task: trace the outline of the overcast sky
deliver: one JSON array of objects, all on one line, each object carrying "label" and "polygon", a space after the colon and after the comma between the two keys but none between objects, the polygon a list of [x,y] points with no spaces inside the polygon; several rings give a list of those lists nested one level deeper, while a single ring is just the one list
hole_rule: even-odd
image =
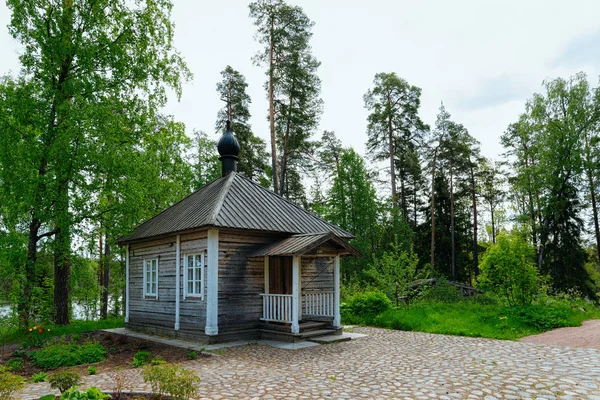
[{"label": "overcast sky", "polygon": [[[528,0],[474,1],[324,0],[289,0],[300,6],[315,23],[312,45],[315,57],[322,62],[319,72],[322,82],[323,113],[317,138],[323,130],[334,130],[344,144],[364,154],[367,112],[364,108],[363,95],[372,85],[374,75],[379,72],[393,72],[422,89],[421,118],[432,126],[442,100],[455,121],[464,124],[481,143],[484,156],[496,158],[502,151],[499,138],[509,123],[514,122],[523,110],[526,99],[541,88],[542,80],[570,76],[579,71],[586,72],[592,84],[597,86],[600,69],[600,1]],[[252,101],[252,126],[258,136],[268,139],[267,104],[264,87],[265,69],[252,65],[251,58],[260,48],[254,39],[254,27],[248,15],[248,0],[199,1],[195,0],[174,0],[175,43],[194,75],[193,81],[184,86],[183,96],[179,104],[174,97],[165,111],[186,124],[188,132],[197,129],[213,134],[216,114],[221,105],[215,90],[221,71],[229,64],[246,76]],[[18,46],[8,34],[9,13],[3,1],[0,5],[0,74],[18,71]]]}]

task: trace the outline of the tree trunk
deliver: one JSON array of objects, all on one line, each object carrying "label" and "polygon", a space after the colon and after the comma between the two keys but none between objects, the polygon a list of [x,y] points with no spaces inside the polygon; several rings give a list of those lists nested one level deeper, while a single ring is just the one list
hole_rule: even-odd
[{"label": "tree trunk", "polygon": [[496,244],[496,234],[495,225],[494,208],[491,202],[490,203],[491,220],[492,230],[492,240],[493,244]]},{"label": "tree trunk", "polygon": [[457,279],[456,275],[455,258],[455,238],[454,203],[453,180],[453,160],[451,160],[450,165],[450,196],[451,230],[451,268],[453,281]]},{"label": "tree trunk", "polygon": [[[284,197],[287,191],[286,180],[287,165],[287,161],[289,156],[289,139],[291,127],[291,109],[293,102],[293,98],[294,97],[290,96],[288,113],[287,120],[285,136],[283,149],[283,153],[281,163],[281,178],[279,182],[280,186],[280,190],[279,194]],[[283,190],[285,186],[286,190]]]},{"label": "tree trunk", "polygon": [[435,252],[434,254],[435,248],[435,207],[434,209],[435,199],[434,182],[435,176],[436,160],[438,148],[436,148],[434,152],[432,171],[431,196],[431,251],[430,260],[431,268],[434,268]]},{"label": "tree trunk", "polygon": [[[388,117],[388,140],[389,152],[390,164],[391,186],[392,204],[393,208],[397,208],[396,195],[397,197],[396,180],[395,166],[394,157],[393,134],[392,116],[390,114]],[[391,105],[391,100],[389,92],[387,96],[388,105]]]},{"label": "tree trunk", "polygon": [[100,317],[105,320],[108,316],[108,311],[109,289],[110,265],[111,250],[108,235],[106,233],[104,243],[104,259],[103,264],[103,275],[102,280],[103,284],[102,297],[102,304]]},{"label": "tree trunk", "polygon": [[479,276],[478,259],[478,230],[477,211],[476,190],[474,172],[473,164],[471,163],[470,167],[471,177],[472,197],[473,219],[473,269],[475,276]]},{"label": "tree trunk", "polygon": [[275,118],[274,95],[273,79],[274,61],[274,52],[273,33],[274,29],[273,25],[274,23],[272,20],[271,25],[271,39],[269,51],[269,119],[270,125],[271,147],[272,171],[274,193],[279,193],[277,158],[276,133],[275,130]]},{"label": "tree trunk", "polygon": [[59,227],[55,237],[54,264],[54,301],[55,313],[54,320],[57,325],[69,325],[69,290],[70,268],[70,250],[69,235],[67,231],[66,235]]}]

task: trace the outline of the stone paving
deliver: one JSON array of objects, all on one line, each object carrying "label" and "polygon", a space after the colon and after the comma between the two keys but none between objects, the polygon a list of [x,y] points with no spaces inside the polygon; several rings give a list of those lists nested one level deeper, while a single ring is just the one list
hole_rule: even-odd
[{"label": "stone paving", "polygon": [[[217,350],[217,355],[181,363],[184,367],[193,370],[200,376],[199,399],[374,399],[378,398],[435,399],[600,399],[600,351],[595,349],[548,346],[526,343],[386,330],[373,328],[357,328],[356,332],[365,333],[370,336],[346,342],[294,350],[287,350],[256,344]],[[136,369],[85,377],[85,386],[94,385],[106,390],[114,390],[116,374],[120,374],[125,382],[124,388],[133,391],[149,390]],[[51,392],[47,383],[28,385],[22,395],[22,399],[34,399]]]}]

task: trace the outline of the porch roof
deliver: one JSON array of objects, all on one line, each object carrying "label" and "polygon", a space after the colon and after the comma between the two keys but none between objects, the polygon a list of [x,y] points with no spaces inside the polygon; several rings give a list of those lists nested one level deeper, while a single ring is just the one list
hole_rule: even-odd
[{"label": "porch roof", "polygon": [[344,240],[331,232],[323,232],[311,234],[297,234],[268,245],[257,250],[247,257],[282,256],[301,256],[314,250],[324,243],[330,243],[339,248],[338,254],[343,255],[352,255],[361,257],[360,252],[355,249]]}]

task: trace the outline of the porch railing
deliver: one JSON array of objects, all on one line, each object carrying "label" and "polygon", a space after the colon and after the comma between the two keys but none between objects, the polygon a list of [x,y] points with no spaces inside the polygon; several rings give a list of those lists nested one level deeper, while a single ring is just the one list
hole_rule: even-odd
[{"label": "porch railing", "polygon": [[303,294],[304,306],[303,314],[306,315],[319,316],[334,317],[334,292],[316,292],[314,293],[307,293]]},{"label": "porch railing", "polygon": [[292,323],[292,295],[284,294],[261,294],[263,301],[263,317],[260,319],[264,321],[283,322]]}]

